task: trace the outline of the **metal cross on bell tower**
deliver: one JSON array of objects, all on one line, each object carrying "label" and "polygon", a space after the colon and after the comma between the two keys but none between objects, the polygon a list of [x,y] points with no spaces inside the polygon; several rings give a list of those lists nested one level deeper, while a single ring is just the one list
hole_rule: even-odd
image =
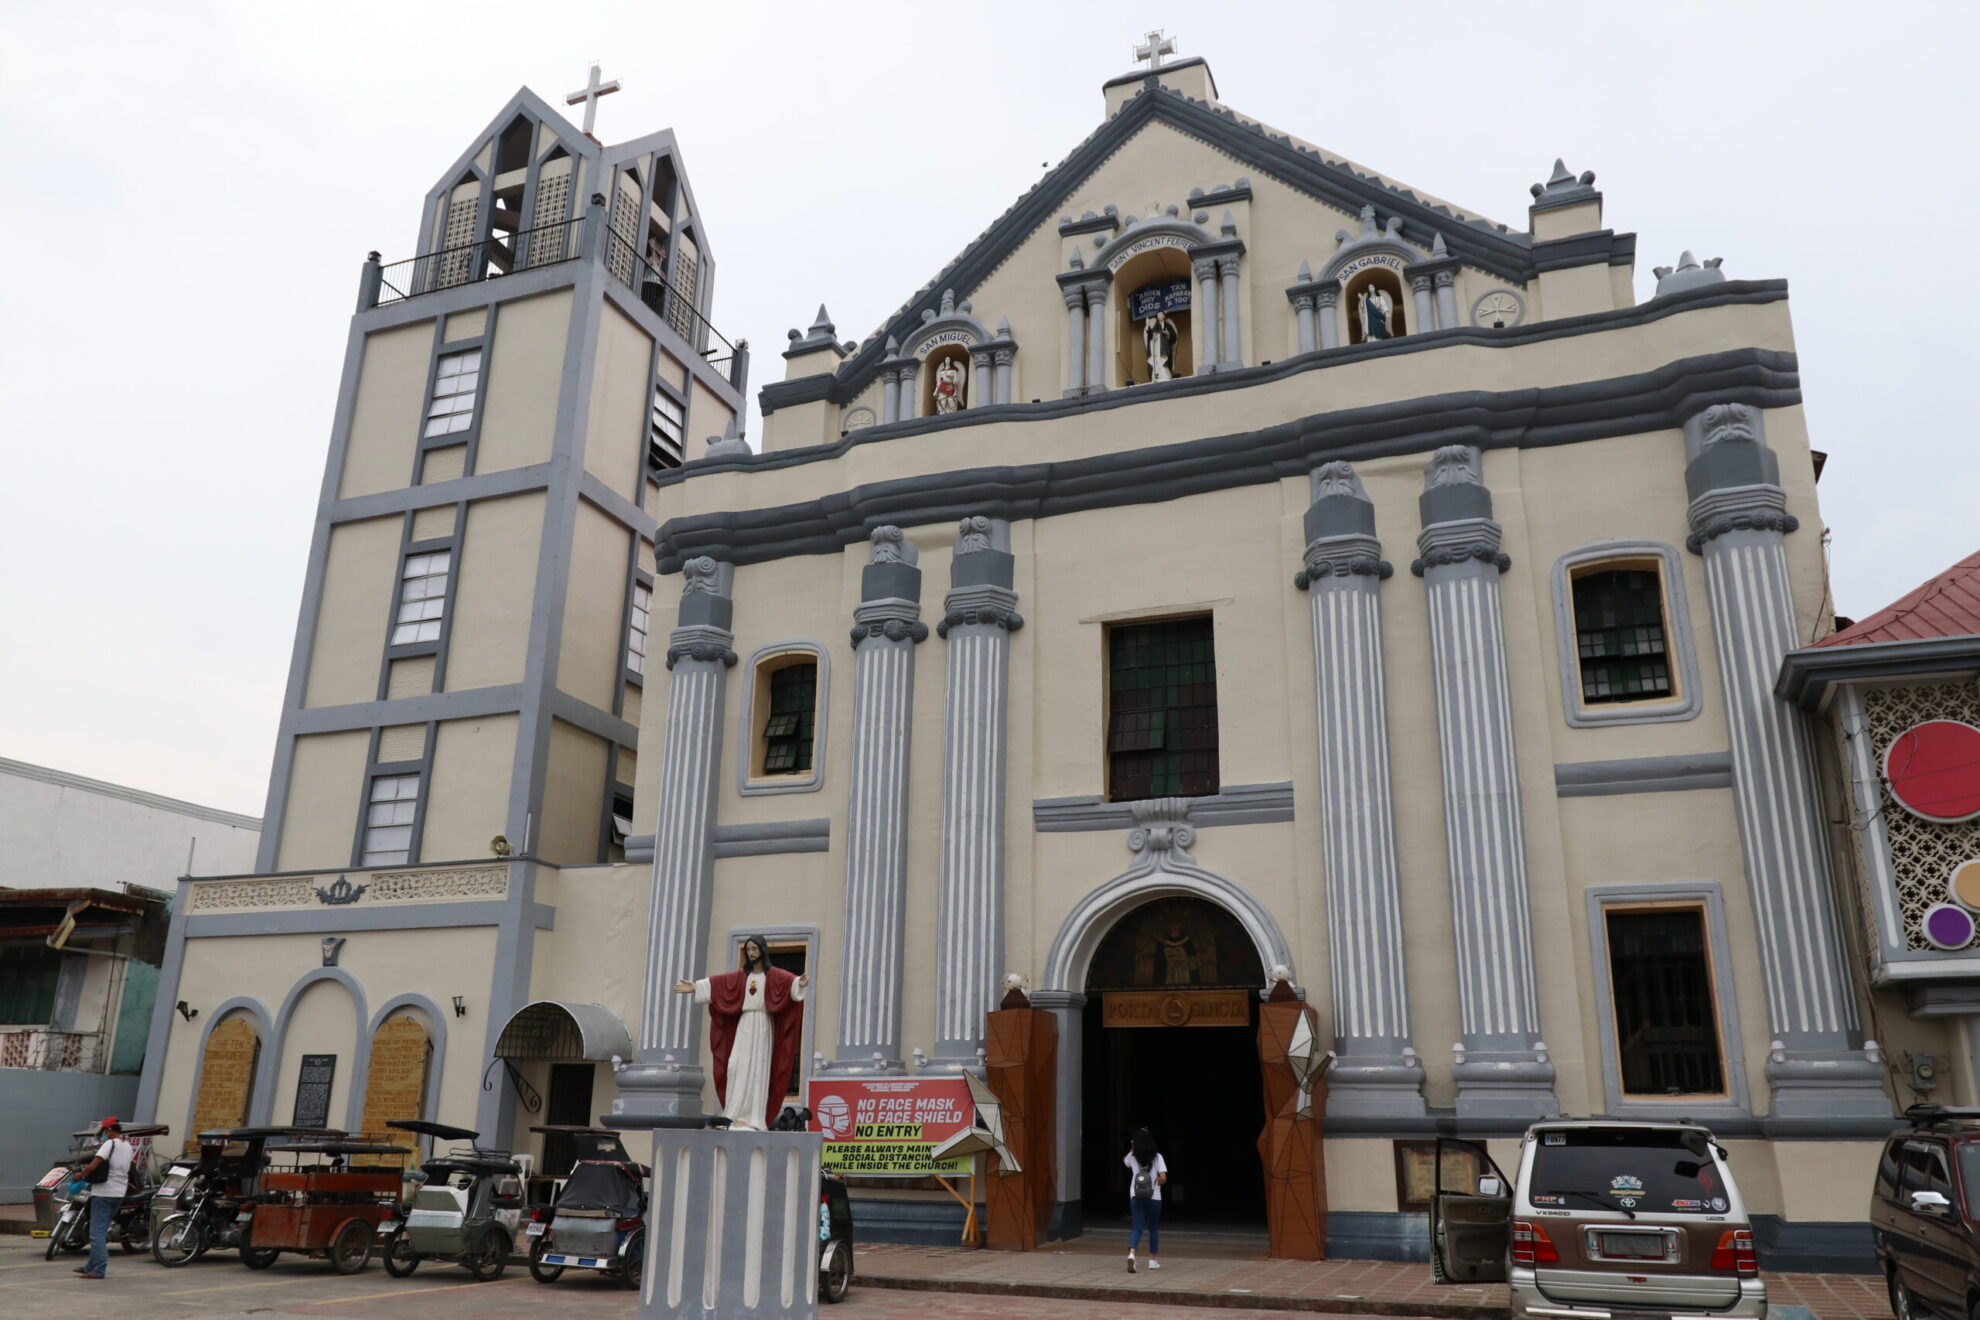
[{"label": "metal cross on bell tower", "polygon": [[599,62],[594,62],[590,65],[587,87],[567,94],[566,105],[585,105],[582,128],[584,134],[593,135],[598,98],[621,90],[621,84],[617,79],[601,82]]},{"label": "metal cross on bell tower", "polygon": [[1145,33],[1145,43],[1133,49],[1137,61],[1147,61],[1151,72],[1161,69],[1164,56],[1176,54],[1176,45],[1173,38],[1166,38],[1163,34],[1163,30],[1158,29]]}]

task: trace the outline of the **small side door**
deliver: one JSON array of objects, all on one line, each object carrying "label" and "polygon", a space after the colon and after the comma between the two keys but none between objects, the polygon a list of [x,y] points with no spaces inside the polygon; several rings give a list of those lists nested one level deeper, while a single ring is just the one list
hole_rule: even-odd
[{"label": "small side door", "polygon": [[1510,1238],[1509,1219],[1513,1188],[1481,1144],[1455,1138],[1440,1138],[1436,1141],[1434,1190],[1430,1202],[1431,1249],[1433,1253],[1433,1276],[1444,1282],[1465,1283],[1506,1281]]}]

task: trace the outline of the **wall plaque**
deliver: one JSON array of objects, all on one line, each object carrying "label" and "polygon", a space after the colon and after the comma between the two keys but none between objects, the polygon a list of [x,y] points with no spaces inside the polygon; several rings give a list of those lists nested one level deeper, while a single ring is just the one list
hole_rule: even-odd
[{"label": "wall plaque", "polygon": [[1108,1027],[1245,1027],[1250,1025],[1250,1001],[1256,992],[1241,989],[1223,990],[1123,991],[1103,994],[1103,1026]]},{"label": "wall plaque", "polygon": [[337,1055],[332,1054],[304,1054],[301,1060],[292,1125],[299,1127],[327,1127]]}]

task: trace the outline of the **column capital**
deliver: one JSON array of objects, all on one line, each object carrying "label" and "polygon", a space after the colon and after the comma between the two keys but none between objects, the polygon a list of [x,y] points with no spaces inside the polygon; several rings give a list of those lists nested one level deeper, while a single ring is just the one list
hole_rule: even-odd
[{"label": "column capital", "polygon": [[1343,288],[1338,280],[1322,281],[1315,286],[1314,293],[1317,307],[1329,309],[1336,307]]},{"label": "column capital", "polygon": [[1494,519],[1490,491],[1483,485],[1480,454],[1474,446],[1452,445],[1439,448],[1425,468],[1425,488],[1418,502],[1423,526],[1417,542],[1423,556],[1412,563],[1411,572],[1421,578],[1429,568],[1475,562],[1493,565],[1501,574],[1510,568],[1510,558],[1499,550],[1504,530]]},{"label": "column capital", "polygon": [[1711,541],[1734,530],[1790,533],[1798,529],[1800,520],[1786,511],[1786,496],[1779,484],[1778,457],[1767,447],[1762,410],[1742,402],[1711,404],[1685,420],[1684,429],[1687,455],[1686,479],[1691,530],[1686,547],[1698,554]]},{"label": "column capital", "polygon": [[1412,289],[1419,292],[1431,290],[1432,286],[1432,277],[1427,274],[1415,274],[1410,277]]},{"label": "column capital", "polygon": [[1692,500],[1688,510],[1691,531],[1686,540],[1687,549],[1701,555],[1706,544],[1729,533],[1737,531],[1755,531],[1785,534],[1798,531],[1799,519],[1785,510],[1785,491],[1771,484],[1719,488],[1706,491]]},{"label": "column capital", "polygon": [[675,629],[670,635],[670,644],[665,657],[666,667],[671,671],[682,659],[702,663],[720,662],[724,668],[733,668],[738,662],[738,656],[729,644],[733,642],[733,634],[726,630],[706,625],[691,625]]},{"label": "column capital", "polygon": [[855,608],[851,640],[856,649],[867,638],[918,643],[926,639],[928,628],[919,621],[921,580],[917,549],[897,525],[881,525],[870,534],[869,561],[862,571],[862,600]]},{"label": "column capital", "polygon": [[1447,288],[1454,287],[1456,272],[1448,269],[1434,272],[1432,277],[1437,288]]},{"label": "column capital", "polygon": [[1337,460],[1323,465],[1311,474],[1313,499],[1303,521],[1307,542],[1302,558],[1302,569],[1293,577],[1296,588],[1307,590],[1315,582],[1330,577],[1371,577],[1382,581],[1393,575],[1393,566],[1381,559],[1381,545],[1375,534],[1373,504],[1349,463]]},{"label": "column capital", "polygon": [[1192,264],[1193,272],[1196,279],[1201,282],[1214,281],[1218,276],[1218,261],[1214,258],[1196,258]]}]

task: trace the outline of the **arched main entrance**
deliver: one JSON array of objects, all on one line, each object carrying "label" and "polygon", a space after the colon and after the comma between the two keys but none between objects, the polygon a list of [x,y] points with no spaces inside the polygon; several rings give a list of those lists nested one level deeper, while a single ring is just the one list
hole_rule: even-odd
[{"label": "arched main entrance", "polygon": [[1263,1180],[1256,1142],[1264,1117],[1257,1048],[1257,1012],[1266,974],[1257,946],[1235,914],[1207,898],[1184,894],[1159,895],[1120,914],[1095,947],[1086,972],[1081,1126],[1083,1217],[1090,1226],[1111,1226],[1127,1217],[1128,1177],[1120,1162],[1132,1130],[1146,1125],[1154,1133],[1171,1170],[1164,1197],[1164,1224],[1263,1224],[1265,1215]]}]

